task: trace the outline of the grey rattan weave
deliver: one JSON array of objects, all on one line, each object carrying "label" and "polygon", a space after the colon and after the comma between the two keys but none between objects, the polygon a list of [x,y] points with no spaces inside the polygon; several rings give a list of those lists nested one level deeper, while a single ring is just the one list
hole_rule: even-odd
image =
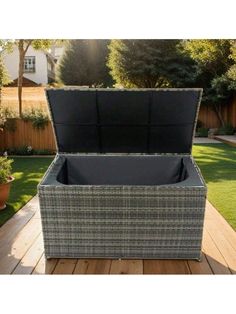
[{"label": "grey rattan weave", "polygon": [[[38,187],[45,249],[45,257],[50,258],[54,257],[69,258],[131,258],[154,259],[200,259],[201,253],[202,234],[205,208],[206,188],[200,172],[191,156],[187,154],[177,154],[186,171],[185,177],[169,184],[154,184],[144,185],[137,183],[133,185],[127,184],[99,184],[100,177],[92,180],[98,180],[98,184],[82,183],[78,180],[78,184],[71,183],[68,178],[71,167],[82,162],[81,156],[87,156],[82,153],[73,154],[74,164],[69,165],[71,153],[59,152]],[[158,168],[158,158],[163,158],[163,155],[157,154],[151,158],[156,158],[156,163]],[[100,153],[97,158],[106,158],[109,156]],[[172,153],[170,158],[167,154],[166,159],[173,158],[173,163],[175,158]],[[119,154],[115,154],[115,157],[119,163]],[[130,158],[136,155],[131,153]]]}]

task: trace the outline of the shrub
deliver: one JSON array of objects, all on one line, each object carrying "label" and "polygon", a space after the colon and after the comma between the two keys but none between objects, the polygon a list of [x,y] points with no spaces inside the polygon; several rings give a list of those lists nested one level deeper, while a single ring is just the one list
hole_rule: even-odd
[{"label": "shrub", "polygon": [[6,107],[0,109],[0,127],[2,130],[5,129],[10,131],[13,132],[16,130],[16,121],[15,119],[17,116],[16,112]]},{"label": "shrub", "polygon": [[34,150],[33,149],[31,146],[20,146],[22,147],[13,148],[9,148],[7,151],[9,155],[33,155]]},{"label": "shrub", "polygon": [[234,127],[229,123],[226,124],[218,129],[218,130],[217,134],[220,135],[233,135],[235,130],[234,131]]},{"label": "shrub", "polygon": [[2,184],[8,182],[9,178],[10,178],[12,169],[11,164],[14,161],[5,157],[0,157],[0,184]]},{"label": "shrub", "polygon": [[22,119],[27,122],[30,121],[31,121],[34,128],[39,129],[44,129],[47,124],[49,120],[47,113],[40,109],[34,109],[32,108],[31,110],[24,113],[23,114]]},{"label": "shrub", "polygon": [[197,120],[196,130],[197,129],[204,127],[203,126],[203,122],[199,120]]},{"label": "shrub", "polygon": [[20,146],[22,147],[11,148],[7,149],[7,153],[10,155],[21,155],[25,156],[36,155],[54,155],[55,153],[54,151],[47,149],[34,149],[30,146]]},{"label": "shrub", "polygon": [[54,155],[55,154],[52,150],[46,149],[37,149],[39,150],[34,150],[33,153],[35,155]]},{"label": "shrub", "polygon": [[208,137],[208,128],[201,127],[197,129],[196,134],[197,137]]}]

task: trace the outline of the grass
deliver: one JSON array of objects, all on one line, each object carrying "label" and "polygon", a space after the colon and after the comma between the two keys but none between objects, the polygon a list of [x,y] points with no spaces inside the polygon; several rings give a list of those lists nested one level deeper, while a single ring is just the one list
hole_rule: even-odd
[{"label": "grass", "polygon": [[[198,145],[194,145],[193,152],[195,159],[201,170],[208,187],[208,199],[218,210],[222,214],[232,227],[236,230],[236,149],[225,144],[200,144]],[[16,157],[14,160],[13,168],[15,180],[12,186],[9,202],[7,207],[4,211],[0,212],[0,226],[6,221],[25,204],[36,194],[37,185],[53,158],[43,157]]]},{"label": "grass", "polygon": [[15,157],[13,165],[13,176],[15,177],[15,181],[12,184],[9,200],[7,204],[7,208],[0,212],[0,226],[2,225],[11,217],[23,206],[36,194],[37,190],[37,186],[52,160],[52,158],[44,157]]},{"label": "grass", "polygon": [[208,199],[218,210],[233,228],[236,230],[236,149],[226,144],[201,144],[193,146],[193,155],[197,163],[200,168],[207,185],[208,189]]}]

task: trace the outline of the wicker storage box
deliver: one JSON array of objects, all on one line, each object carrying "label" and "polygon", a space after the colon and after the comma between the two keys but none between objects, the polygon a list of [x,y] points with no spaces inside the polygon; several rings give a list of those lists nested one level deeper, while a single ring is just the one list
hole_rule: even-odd
[{"label": "wicker storage box", "polygon": [[48,89],[47,96],[53,122],[58,152],[38,188],[46,258],[73,258],[100,258],[185,259],[200,259],[206,195],[206,187],[201,175],[191,155],[192,140],[200,104],[201,90],[197,89],[116,90],[110,89],[94,89],[90,90],[76,89],[60,90]]}]

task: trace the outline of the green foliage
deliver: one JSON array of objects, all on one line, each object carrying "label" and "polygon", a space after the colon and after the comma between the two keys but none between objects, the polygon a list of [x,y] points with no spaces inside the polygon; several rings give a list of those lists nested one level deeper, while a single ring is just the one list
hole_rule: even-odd
[{"label": "green foliage", "polygon": [[18,155],[23,156],[40,155],[53,155],[56,153],[48,149],[35,149],[30,146],[31,145],[27,146],[26,145],[24,146],[18,147],[14,147],[6,149],[8,155]]},{"label": "green foliage", "polygon": [[0,184],[3,184],[7,182],[10,178],[12,169],[11,165],[13,161],[14,160],[9,159],[6,157],[0,157]]},{"label": "green foliage", "polygon": [[11,148],[7,149],[7,153],[10,155],[23,155],[21,156],[33,155],[34,150],[32,150],[34,149],[30,146],[24,145],[26,146],[15,147],[17,148]]},{"label": "green foliage", "polygon": [[110,52],[107,65],[111,70],[111,75],[118,85],[122,85],[124,87],[141,87],[145,88],[166,87],[181,87],[192,86],[195,78],[194,73],[194,63],[188,56],[185,51],[181,49],[179,40],[112,40],[109,47]]},{"label": "green foliage", "polygon": [[[31,44],[34,49],[38,50],[42,49],[43,50],[47,50],[51,47],[52,41],[53,40],[45,39],[36,39],[32,40]],[[26,40],[25,40],[26,42],[28,41]]]},{"label": "green foliage", "polygon": [[0,108],[0,128],[13,132],[17,131],[16,130],[16,122],[15,118],[17,117],[17,114],[12,110],[6,107],[2,108]]},{"label": "green foliage", "polygon": [[226,123],[225,125],[219,128],[217,134],[220,135],[233,135],[235,131],[233,126],[229,123]]},{"label": "green foliage", "polygon": [[197,127],[196,136],[199,137],[208,137],[208,128],[203,127],[199,127],[198,129]]},{"label": "green foliage", "polygon": [[196,129],[203,127],[203,122],[202,121],[198,119],[197,122]]},{"label": "green foliage", "polygon": [[48,124],[49,120],[48,114],[43,111],[44,110],[36,109],[32,108],[31,110],[23,113],[22,118],[25,122],[31,121],[34,128],[39,129],[44,129],[47,124]]},{"label": "green foliage", "polygon": [[1,53],[0,54],[0,88],[1,88],[5,85],[9,84],[11,81],[5,66],[3,60]]},{"label": "green foliage", "polygon": [[72,40],[67,43],[64,55],[62,57],[57,68],[57,79],[67,85],[78,85],[82,86],[85,85],[90,87],[93,86],[111,86],[113,83],[107,67],[106,66],[107,59],[108,53],[108,40]]},{"label": "green foliage", "polygon": [[234,91],[236,88],[236,71],[235,64],[236,58],[235,41],[231,40],[188,40],[183,42],[182,48],[196,63],[196,80],[195,84],[199,87],[204,87],[203,102],[211,107],[216,113],[221,125],[225,124],[222,114],[222,106],[230,104]]}]

